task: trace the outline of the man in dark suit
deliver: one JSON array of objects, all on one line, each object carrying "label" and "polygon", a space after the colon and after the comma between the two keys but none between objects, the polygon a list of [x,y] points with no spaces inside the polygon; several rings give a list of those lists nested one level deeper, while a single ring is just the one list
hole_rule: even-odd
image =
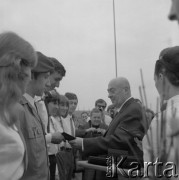
[{"label": "man in dark suit", "polygon": [[[112,121],[105,134],[102,136],[94,138],[86,138],[88,139],[77,138],[69,143],[74,146],[82,149],[84,156],[95,155],[107,155],[110,149],[116,149],[120,152],[127,151],[128,155],[136,158],[136,160],[143,158],[143,153],[140,144],[136,143],[140,140],[141,141],[144,135],[144,129],[142,123],[142,109],[139,103],[136,102],[134,98],[131,97],[130,85],[127,79],[122,77],[120,77],[111,80],[108,85],[108,96],[117,110],[117,113]],[[96,179],[105,179],[106,172],[102,172]]]}]

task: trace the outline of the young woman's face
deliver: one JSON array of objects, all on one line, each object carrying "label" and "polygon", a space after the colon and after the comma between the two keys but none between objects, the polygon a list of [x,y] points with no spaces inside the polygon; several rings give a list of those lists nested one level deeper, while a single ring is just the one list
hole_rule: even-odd
[{"label": "young woman's face", "polygon": [[69,108],[67,104],[68,103],[62,102],[59,104],[60,113],[62,117],[66,117],[68,113]]},{"label": "young woman's face", "polygon": [[48,107],[49,115],[52,116],[56,116],[58,111],[59,106],[58,101],[52,101],[54,102],[50,102],[48,103]]}]

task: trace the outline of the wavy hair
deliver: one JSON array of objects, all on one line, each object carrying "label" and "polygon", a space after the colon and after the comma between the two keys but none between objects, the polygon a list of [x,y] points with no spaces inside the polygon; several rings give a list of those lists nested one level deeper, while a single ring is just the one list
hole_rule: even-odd
[{"label": "wavy hair", "polygon": [[6,125],[10,126],[14,124],[16,119],[15,112],[15,105],[18,101],[22,95],[22,92],[20,86],[19,88],[19,83],[21,83],[24,79],[25,81],[26,74],[24,74],[24,67],[28,67],[32,68],[36,65],[37,61],[37,58],[36,53],[31,45],[26,41],[16,34],[11,32],[6,32],[8,33],[4,33],[0,34],[0,113],[1,119]]}]

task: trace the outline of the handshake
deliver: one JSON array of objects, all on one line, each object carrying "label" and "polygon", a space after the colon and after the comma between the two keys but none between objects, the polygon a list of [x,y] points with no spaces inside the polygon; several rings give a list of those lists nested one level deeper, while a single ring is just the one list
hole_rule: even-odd
[{"label": "handshake", "polygon": [[[55,144],[59,144],[63,141],[67,140],[69,137],[66,133],[64,133],[56,132],[52,134],[52,136],[51,143]],[[70,140],[70,138],[68,142],[70,143],[70,145],[78,149],[82,149],[82,143],[83,139],[81,138],[76,137],[74,140]],[[62,135],[63,133],[64,135],[64,136]]]},{"label": "handshake", "polygon": [[106,131],[105,129],[97,128],[97,129],[93,127],[86,129],[86,133],[90,132],[95,133],[99,133],[103,135]]}]

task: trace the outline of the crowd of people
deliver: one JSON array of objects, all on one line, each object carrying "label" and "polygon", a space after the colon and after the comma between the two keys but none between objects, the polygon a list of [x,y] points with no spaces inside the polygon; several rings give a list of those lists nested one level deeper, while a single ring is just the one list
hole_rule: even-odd
[{"label": "crowd of people", "polygon": [[[71,92],[67,92],[63,95],[58,93],[55,88],[59,87],[61,81],[66,74],[65,67],[56,58],[45,55],[41,52],[35,50],[32,45],[14,32],[5,32],[0,34],[0,179],[5,180],[53,180],[57,179],[63,180],[80,179],[77,175],[79,166],[75,163],[78,159],[87,160],[89,156],[96,156],[105,157],[108,155],[123,156],[127,156],[129,161],[133,162],[134,160],[143,166],[143,162],[154,162],[157,158],[163,162],[174,162],[178,171],[179,163],[179,110],[179,46],[166,48],[160,52],[159,56],[154,68],[154,77],[155,85],[160,97],[160,112],[154,113],[145,107],[140,100],[133,98],[132,95],[129,81],[124,77],[118,77],[111,80],[108,84],[108,96],[113,104],[107,107],[107,103],[103,99],[99,99],[94,103],[94,107],[90,112],[81,112],[82,123],[78,121],[74,114],[78,103],[78,98],[76,94]],[[82,175],[81,180],[102,180],[106,179],[106,172],[92,169],[85,169],[81,168]],[[179,21],[179,0],[173,0],[169,19]],[[120,174],[112,179],[129,179]],[[165,174],[168,178],[170,174]],[[142,177],[134,177],[137,179]],[[150,175],[153,175],[151,170]]]}]

